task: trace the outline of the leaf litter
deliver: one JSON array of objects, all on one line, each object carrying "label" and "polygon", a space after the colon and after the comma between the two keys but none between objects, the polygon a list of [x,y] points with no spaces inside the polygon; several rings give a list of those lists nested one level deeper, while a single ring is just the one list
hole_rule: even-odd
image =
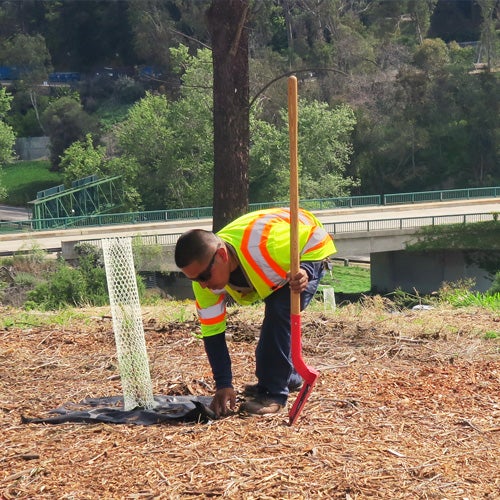
[{"label": "leaf litter", "polygon": [[[238,414],[206,423],[149,426],[71,423],[55,425],[21,424],[21,416],[48,416],[50,410],[69,402],[121,394],[111,317],[106,307],[61,324],[13,326],[0,330],[0,499],[189,499],[212,498],[257,499],[366,499],[496,499],[500,488],[500,344],[491,332],[500,332],[499,313],[481,309],[392,310],[379,298],[330,310],[317,307],[302,313],[303,357],[322,374],[296,425],[289,427],[286,413],[263,417],[244,417]],[[212,396],[214,386],[202,342],[193,335],[198,330],[196,319],[170,320],[161,305],[142,309],[154,394]],[[241,392],[244,384],[254,382],[254,352],[263,308],[232,308],[227,332],[236,389]],[[4,308],[3,317],[12,312]]]}]

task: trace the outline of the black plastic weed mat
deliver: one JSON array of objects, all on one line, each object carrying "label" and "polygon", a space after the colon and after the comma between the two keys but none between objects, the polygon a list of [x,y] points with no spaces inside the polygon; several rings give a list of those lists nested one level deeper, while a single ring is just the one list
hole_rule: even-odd
[{"label": "black plastic weed mat", "polygon": [[209,407],[212,397],[206,396],[160,396],[153,397],[156,404],[153,409],[138,408],[131,410],[123,410],[123,396],[96,398],[87,398],[79,403],[69,403],[48,412],[53,416],[42,418],[33,418],[22,416],[22,423],[58,424],[71,422],[82,423],[103,423],[144,425],[186,423],[207,423],[216,417]]}]

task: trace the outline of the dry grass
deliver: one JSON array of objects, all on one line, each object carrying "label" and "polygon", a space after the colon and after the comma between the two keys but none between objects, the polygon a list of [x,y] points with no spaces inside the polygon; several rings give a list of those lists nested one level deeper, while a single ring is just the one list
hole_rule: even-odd
[{"label": "dry grass", "polygon": [[[64,325],[12,327],[0,330],[0,434],[3,448],[0,457],[0,498],[47,499],[227,498],[244,499],[288,498],[293,499],[343,498],[420,499],[499,499],[500,483],[500,356],[498,339],[484,339],[485,332],[500,332],[499,314],[482,310],[390,311],[383,299],[378,298],[332,311],[312,310],[303,314],[304,358],[322,374],[297,424],[289,428],[286,414],[262,418],[243,418],[237,415],[207,424],[154,425],[66,424],[55,425],[21,424],[21,416],[47,416],[49,410],[69,401],[121,394],[111,320],[106,309],[90,311]],[[201,342],[190,335],[196,328],[191,305],[175,310],[166,306],[142,309],[155,394],[211,394],[211,378]],[[261,308],[231,310],[230,345],[237,389],[253,379],[253,355]],[[6,308],[2,316],[14,313]]]}]

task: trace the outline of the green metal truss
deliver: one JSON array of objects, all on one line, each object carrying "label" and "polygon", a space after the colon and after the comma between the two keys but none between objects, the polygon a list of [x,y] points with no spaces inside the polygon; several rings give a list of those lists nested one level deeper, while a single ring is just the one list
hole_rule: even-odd
[{"label": "green metal truss", "polygon": [[72,217],[81,220],[82,217],[115,211],[124,205],[124,197],[122,175],[103,179],[98,179],[95,175],[73,182],[73,187],[69,189],[56,190],[56,192],[41,192],[36,200],[29,202],[32,206],[32,220],[37,223],[36,229],[42,229],[68,225],[66,219]]}]

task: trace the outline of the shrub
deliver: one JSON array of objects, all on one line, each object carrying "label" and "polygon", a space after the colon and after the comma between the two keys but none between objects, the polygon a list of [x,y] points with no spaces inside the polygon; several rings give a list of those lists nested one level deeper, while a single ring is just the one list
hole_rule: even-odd
[{"label": "shrub", "polygon": [[33,290],[28,293],[28,299],[45,310],[56,309],[70,305],[76,306],[83,305],[85,297],[86,285],[82,273],[78,270],[63,264],[59,268],[54,274],[52,274],[49,280],[38,285]]},{"label": "shrub", "polygon": [[[103,306],[109,304],[109,296],[107,290],[106,277],[101,250],[91,244],[81,244],[74,247],[78,255],[77,267],[72,267],[64,262],[60,262],[56,271],[50,274],[45,281],[39,284],[28,293],[28,300],[24,307],[32,309],[38,307],[44,310],[60,309],[69,306]],[[138,277],[137,282],[139,297],[145,296],[145,283]]]},{"label": "shrub", "polygon": [[41,283],[28,293],[28,299],[32,302],[27,306],[37,305],[44,309],[56,309],[67,306],[99,306],[106,305],[109,301],[106,286],[106,277],[98,249],[88,244],[75,247],[78,255],[78,265],[75,269],[62,261],[55,272],[49,275],[47,281]]},{"label": "shrub", "polygon": [[488,293],[492,295],[495,294],[500,293],[500,271],[498,271],[495,275],[492,285],[488,291]]}]

